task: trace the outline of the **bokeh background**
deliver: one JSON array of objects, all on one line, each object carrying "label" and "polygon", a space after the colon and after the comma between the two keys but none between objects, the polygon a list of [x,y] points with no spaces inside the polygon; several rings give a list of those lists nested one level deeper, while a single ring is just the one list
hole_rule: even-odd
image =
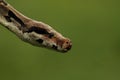
[{"label": "bokeh background", "polygon": [[43,48],[35,47],[18,39],[15,35],[2,26],[0,26],[0,80],[120,80],[120,0],[6,0],[14,7],[25,15],[33,19],[42,21],[50,25],[55,29],[67,37],[68,37],[72,40],[73,44],[73,46],[71,50],[65,54]]}]

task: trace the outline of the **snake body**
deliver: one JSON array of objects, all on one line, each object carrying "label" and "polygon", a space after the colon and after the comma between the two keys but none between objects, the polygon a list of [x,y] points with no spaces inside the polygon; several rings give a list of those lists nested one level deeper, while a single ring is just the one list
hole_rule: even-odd
[{"label": "snake body", "polygon": [[22,40],[36,46],[44,47],[49,48],[62,52],[66,52],[71,49],[72,44],[70,40],[71,39],[69,39],[65,37],[55,30],[50,26],[42,22],[31,19],[25,16],[21,13],[19,12],[15,9],[7,2],[3,0],[0,0],[0,24],[2,24],[4,26],[19,37]]}]

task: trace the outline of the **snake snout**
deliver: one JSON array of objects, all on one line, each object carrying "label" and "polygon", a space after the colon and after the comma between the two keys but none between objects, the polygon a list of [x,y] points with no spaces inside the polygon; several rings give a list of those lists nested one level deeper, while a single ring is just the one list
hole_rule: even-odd
[{"label": "snake snout", "polygon": [[70,50],[72,46],[72,42],[68,39],[67,38],[64,42],[62,48],[63,46],[64,52],[66,52]]}]

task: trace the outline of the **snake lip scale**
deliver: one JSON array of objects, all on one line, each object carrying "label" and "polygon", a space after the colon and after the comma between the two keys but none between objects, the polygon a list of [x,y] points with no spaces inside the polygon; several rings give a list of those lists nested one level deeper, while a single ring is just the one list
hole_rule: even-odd
[{"label": "snake lip scale", "polygon": [[70,50],[72,46],[72,43],[70,39],[65,37],[50,26],[40,21],[37,21],[29,18],[25,16],[14,8],[7,2],[4,0],[0,0],[0,24],[2,25],[15,34],[22,40],[31,44],[35,46],[43,47],[51,49],[62,52],[66,52]]}]

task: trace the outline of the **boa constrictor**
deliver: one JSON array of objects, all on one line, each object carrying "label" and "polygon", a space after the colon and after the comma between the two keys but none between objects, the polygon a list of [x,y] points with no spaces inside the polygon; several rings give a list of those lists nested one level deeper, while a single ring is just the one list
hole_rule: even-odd
[{"label": "boa constrictor", "polygon": [[42,22],[31,19],[25,16],[12,7],[10,4],[3,0],[0,0],[0,24],[1,24],[7,28],[9,30],[14,33],[22,40],[36,46],[44,47],[56,50],[62,52],[66,52],[71,49],[72,44],[70,39],[69,39],[65,37],[55,30],[50,26]]}]

